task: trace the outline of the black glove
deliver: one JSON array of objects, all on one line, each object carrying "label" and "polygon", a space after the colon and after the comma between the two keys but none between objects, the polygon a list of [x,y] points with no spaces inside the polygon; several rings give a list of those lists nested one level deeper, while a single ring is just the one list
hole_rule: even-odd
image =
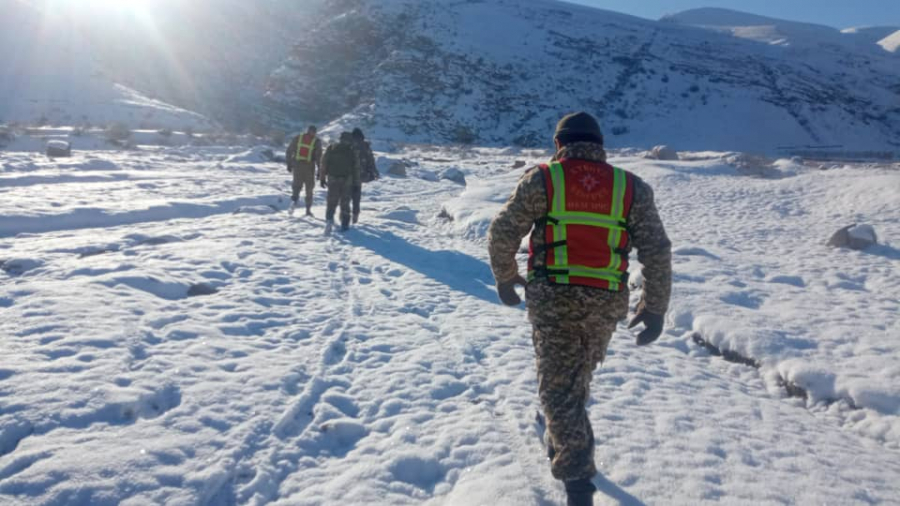
[{"label": "black glove", "polygon": [[636,342],[638,346],[644,346],[652,343],[658,339],[663,331],[664,321],[664,316],[651,313],[641,309],[631,321],[628,326],[629,329],[633,328],[642,322],[646,328],[638,334]]},{"label": "black glove", "polygon": [[321,180],[320,183],[321,188],[327,188],[327,184],[325,180]]},{"label": "black glove", "polygon": [[519,285],[524,287],[527,283],[527,282],[524,278],[517,274],[515,277],[508,281],[497,285],[497,289],[499,297],[502,303],[508,306],[518,306],[522,301],[515,290],[515,286]]}]

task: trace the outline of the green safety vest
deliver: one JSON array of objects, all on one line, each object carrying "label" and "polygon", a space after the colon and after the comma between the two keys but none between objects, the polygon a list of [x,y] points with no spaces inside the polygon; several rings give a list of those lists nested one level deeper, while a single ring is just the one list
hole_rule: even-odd
[{"label": "green safety vest", "polygon": [[303,162],[312,162],[315,147],[318,140],[314,134],[307,133],[302,136],[298,142],[296,153],[296,161]]}]

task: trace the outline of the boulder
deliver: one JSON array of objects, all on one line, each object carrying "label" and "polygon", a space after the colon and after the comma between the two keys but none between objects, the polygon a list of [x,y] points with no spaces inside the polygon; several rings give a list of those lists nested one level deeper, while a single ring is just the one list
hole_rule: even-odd
[{"label": "boulder", "polygon": [[460,170],[456,168],[451,168],[443,171],[440,175],[440,179],[445,180],[449,180],[461,185],[466,186],[466,179],[464,173]]},{"label": "boulder", "polygon": [[47,143],[46,150],[46,155],[51,158],[64,157],[71,157],[71,146],[69,142],[58,140],[52,140]]},{"label": "boulder", "polygon": [[736,168],[738,173],[745,176],[771,178],[772,177],[778,177],[782,174],[775,168],[775,162],[763,156],[744,153],[737,153],[727,157],[725,161]]},{"label": "boulder", "polygon": [[522,168],[526,166],[526,162],[522,160],[518,160],[516,161],[515,161],[512,167],[514,169],[518,169]]},{"label": "boulder", "polygon": [[6,147],[8,145],[12,143],[15,138],[13,131],[9,128],[4,126],[0,126],[0,148]]},{"label": "boulder", "polygon": [[847,247],[856,250],[863,250],[877,243],[877,236],[873,227],[869,225],[860,225],[854,224],[843,228],[834,233],[826,245],[833,247]]},{"label": "boulder", "polygon": [[191,297],[211,295],[218,293],[218,290],[214,287],[206,283],[197,283],[190,285],[187,294],[190,298]]},{"label": "boulder", "polygon": [[403,177],[407,177],[407,163],[402,161],[398,161],[392,163],[389,167],[387,173],[394,176]]},{"label": "boulder", "polygon": [[649,153],[648,158],[664,161],[675,161],[679,160],[679,156],[677,151],[669,146],[665,145],[660,145],[653,148]]},{"label": "boulder", "polygon": [[21,275],[28,271],[42,266],[43,262],[38,260],[25,258],[14,258],[10,259],[0,260],[0,269],[10,275],[15,276]]}]

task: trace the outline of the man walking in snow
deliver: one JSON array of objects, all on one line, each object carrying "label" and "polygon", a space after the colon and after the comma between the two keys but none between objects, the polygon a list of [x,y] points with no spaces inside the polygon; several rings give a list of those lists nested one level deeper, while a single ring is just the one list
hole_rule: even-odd
[{"label": "man walking in snow", "polygon": [[337,207],[340,206],[341,229],[345,231],[349,229],[351,218],[351,201],[353,186],[360,182],[360,170],[359,159],[352,145],[352,137],[350,133],[342,132],[339,143],[330,145],[323,156],[320,174],[321,186],[327,188],[326,234],[331,232],[334,222],[334,217]]},{"label": "man walking in snow", "polygon": [[[631,248],[637,248],[639,261],[643,264],[644,290],[629,329],[643,322],[645,328],[637,337],[637,345],[649,345],[661,335],[671,291],[671,245],[655,206],[651,187],[635,175],[606,163],[602,132],[596,120],[585,112],[565,116],[558,124],[554,139],[557,151],[551,163],[529,169],[492,223],[489,232],[489,251],[500,300],[511,307],[521,303],[514,286],[524,285],[528,317],[533,326],[533,343],[536,355],[539,396],[546,423],[546,439],[553,477],[564,481],[570,506],[591,505],[595,488],[591,480],[596,473],[594,458],[594,437],[586,409],[593,370],[603,359],[618,322],[626,317],[629,309],[628,259]],[[531,234],[527,282],[519,273],[515,256],[525,235]]]},{"label": "man walking in snow", "polygon": [[309,126],[305,134],[296,136],[290,144],[286,152],[288,171],[293,173],[291,205],[290,214],[293,214],[298,202],[301,189],[305,186],[306,191],[305,200],[307,216],[312,216],[311,209],[315,184],[315,175],[316,165],[321,168],[322,150],[321,143],[317,136],[317,130],[315,126]]},{"label": "man walking in snow", "polygon": [[353,185],[352,194],[352,221],[355,225],[358,222],[360,211],[362,184],[370,182],[379,178],[379,174],[376,165],[373,153],[369,142],[367,142],[361,129],[355,128],[352,133],[353,146],[359,159],[360,169],[360,180]]}]

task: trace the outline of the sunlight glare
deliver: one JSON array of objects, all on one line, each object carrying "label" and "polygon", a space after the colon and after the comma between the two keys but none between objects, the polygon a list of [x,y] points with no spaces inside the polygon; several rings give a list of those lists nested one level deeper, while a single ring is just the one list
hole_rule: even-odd
[{"label": "sunlight glare", "polygon": [[84,15],[89,15],[95,17],[130,15],[139,15],[147,13],[150,9],[155,0],[54,0],[58,7],[62,7],[70,11],[79,12]]}]

